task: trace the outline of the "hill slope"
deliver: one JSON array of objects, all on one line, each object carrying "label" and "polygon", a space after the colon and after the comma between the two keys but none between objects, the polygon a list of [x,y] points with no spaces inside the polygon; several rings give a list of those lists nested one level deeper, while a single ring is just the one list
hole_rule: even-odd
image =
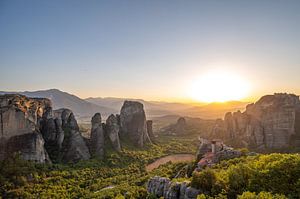
[{"label": "hill slope", "polygon": [[111,113],[116,113],[116,110],[102,106],[99,106],[95,104],[86,101],[74,95],[61,91],[57,89],[50,89],[48,90],[35,91],[15,92],[8,92],[0,91],[0,95],[12,93],[17,93],[30,97],[34,97],[47,98],[51,100],[54,109],[64,108],[68,108],[72,110],[78,117],[88,117],[90,118],[94,113],[99,112],[104,115],[107,115]]}]

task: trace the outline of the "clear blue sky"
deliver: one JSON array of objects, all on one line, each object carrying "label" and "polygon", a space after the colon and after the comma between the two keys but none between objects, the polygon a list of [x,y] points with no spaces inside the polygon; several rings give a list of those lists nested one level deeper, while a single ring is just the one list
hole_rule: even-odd
[{"label": "clear blue sky", "polygon": [[281,91],[300,93],[300,0],[288,0],[210,1],[133,0],[87,1],[24,0],[0,0],[0,90],[7,90],[14,91],[56,88],[76,94],[82,97],[97,96],[139,97],[149,99],[185,99],[185,91],[191,81],[203,73],[216,67],[234,72],[246,78],[253,86],[252,96]]}]

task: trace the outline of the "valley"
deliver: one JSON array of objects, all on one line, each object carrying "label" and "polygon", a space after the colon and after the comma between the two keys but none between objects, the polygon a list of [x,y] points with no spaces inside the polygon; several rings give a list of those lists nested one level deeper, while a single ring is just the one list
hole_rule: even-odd
[{"label": "valley", "polygon": [[[225,114],[224,120],[204,119],[171,115],[159,117],[148,120],[141,102],[133,101],[124,101],[119,114],[112,114],[102,122],[101,113],[96,113],[91,119],[90,124],[78,122],[70,109],[52,110],[51,100],[43,98],[30,98],[17,94],[1,95],[1,146],[0,193],[3,198],[143,198],[187,199],[206,198],[237,198],[258,197],[262,196],[272,198],[297,198],[298,188],[300,161],[298,153],[297,136],[297,113],[300,103],[299,98],[294,95],[278,94],[263,97],[253,105],[247,106],[246,111],[234,113],[233,119],[228,119],[230,113]],[[271,145],[266,142],[262,144],[252,142],[253,136],[264,136],[264,131],[250,125],[258,125],[267,130],[269,125],[273,125],[274,141],[281,139],[283,135],[292,137]],[[259,121],[257,116],[255,124],[251,123],[251,115],[259,113],[262,118],[269,117],[269,111],[273,111],[271,117],[275,120]],[[286,188],[280,188],[273,184],[267,187],[274,180]],[[293,154],[278,154],[269,152],[289,152]],[[281,172],[284,167],[285,175],[274,176]],[[249,129],[246,133],[239,129]],[[254,134],[249,136],[249,131]],[[277,115],[281,116],[279,121]]]}]

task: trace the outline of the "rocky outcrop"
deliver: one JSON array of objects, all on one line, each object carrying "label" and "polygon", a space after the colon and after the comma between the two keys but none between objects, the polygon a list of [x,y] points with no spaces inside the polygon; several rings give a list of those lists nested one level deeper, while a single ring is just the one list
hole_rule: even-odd
[{"label": "rocky outcrop", "polygon": [[22,158],[28,160],[39,162],[50,162],[48,155],[44,147],[44,140],[39,130],[39,124],[42,119],[43,114],[51,107],[51,102],[47,99],[40,99],[28,98],[24,96],[20,95],[4,95],[0,97],[0,160],[10,156],[14,153],[19,153]]},{"label": "rocky outcrop", "polygon": [[12,155],[12,153],[19,153],[23,159],[39,162],[56,162],[60,161],[65,162],[76,161],[89,158],[90,157],[88,149],[79,131],[79,128],[76,120],[71,110],[65,109],[61,109],[53,112],[50,100],[39,98],[28,98],[24,96],[14,94],[0,96],[0,124],[1,128],[0,149],[0,160]]},{"label": "rocky outcrop", "polygon": [[51,103],[49,99],[28,98],[23,95],[8,95],[0,96],[0,159],[2,160],[14,153],[20,153],[21,157],[25,159],[40,162],[76,162],[80,160],[88,160],[91,156],[91,152],[94,157],[100,158],[104,157],[106,146],[111,145],[114,150],[121,151],[121,146],[119,136],[120,132],[124,139],[128,139],[137,146],[142,147],[145,142],[151,142],[147,130],[153,135],[151,122],[146,123],[146,118],[142,103],[130,101],[125,101],[120,115],[110,115],[107,119],[106,124],[102,124],[100,113],[96,113],[92,119],[91,139],[84,138],[79,131],[79,127],[72,111],[67,109],[52,110]]},{"label": "rocky outcrop", "polygon": [[151,120],[147,120],[146,123],[147,128],[147,132],[151,140],[154,140],[155,136],[153,132],[153,121]]},{"label": "rocky outcrop", "polygon": [[101,119],[101,115],[100,113],[96,113],[92,118],[91,123],[92,123],[91,134],[91,151],[92,155],[96,157],[101,158],[104,156],[104,133]]},{"label": "rocky outcrop", "polygon": [[143,147],[145,142],[149,141],[150,143],[151,141],[147,132],[146,121],[146,117],[145,112],[143,106],[144,105],[139,102],[133,101],[125,101],[121,109],[120,116],[120,127],[121,129],[120,134],[124,139],[129,138],[131,142],[135,145],[139,147]]},{"label": "rocky outcrop", "polygon": [[[281,94],[277,94],[264,96],[255,103],[247,106],[245,112],[226,113],[224,120],[224,128],[225,134],[222,135],[228,140],[240,140],[240,144],[248,147],[264,149],[267,148],[274,148],[278,149],[293,146],[300,146],[300,102],[298,96],[291,94],[279,93]],[[218,136],[221,136],[221,131]]]},{"label": "rocky outcrop", "polygon": [[[84,139],[79,131],[79,127],[75,118],[74,114],[71,112],[67,120],[67,122],[64,127],[63,125],[64,133],[64,139],[62,145],[62,162],[76,162],[80,160],[86,160],[90,158],[90,155],[89,150]],[[66,108],[65,112],[69,112],[68,108],[67,110]],[[61,118],[62,120],[63,122],[63,118]]]},{"label": "rocky outcrop", "polygon": [[200,138],[200,144],[197,151],[196,156],[196,160],[198,161],[202,158],[203,158],[205,154],[212,151],[212,146],[210,141],[202,138]]},{"label": "rocky outcrop", "polygon": [[186,132],[186,130],[187,126],[186,121],[184,117],[180,117],[177,121],[177,123],[175,125],[175,133],[178,135],[187,133]]},{"label": "rocky outcrop", "polygon": [[239,151],[227,146],[220,140],[211,140],[211,141],[201,138],[200,141],[201,142],[197,152],[197,162],[198,162],[197,166],[197,170],[200,170],[206,167],[210,167],[221,162],[222,160],[226,160],[240,157],[243,154]]},{"label": "rocky outcrop", "polygon": [[192,125],[190,125],[188,126],[185,118],[184,117],[180,117],[176,120],[178,121],[174,124],[171,124],[161,129],[161,131],[163,134],[172,135],[183,135],[187,134],[188,130],[189,127],[189,129],[193,128]]},{"label": "rocky outcrop", "polygon": [[48,109],[43,116],[40,126],[40,130],[42,134],[45,141],[45,147],[48,152],[51,159],[55,162],[76,162],[80,160],[85,160],[90,158],[90,154],[87,146],[80,132],[79,131],[79,127],[72,111],[68,109],[61,109],[52,111],[52,109]]},{"label": "rocky outcrop", "polygon": [[166,199],[196,199],[199,194],[201,193],[200,190],[190,187],[190,183],[188,182],[180,182],[182,183],[176,182],[172,182],[170,179],[162,177],[155,176],[155,177],[149,179],[148,183],[147,184],[147,190],[149,193],[154,195],[158,198],[162,197]]},{"label": "rocky outcrop", "polygon": [[115,150],[119,152],[121,151],[121,148],[119,136],[120,127],[118,123],[118,117],[112,114],[106,119],[105,133],[108,137],[114,149]]}]

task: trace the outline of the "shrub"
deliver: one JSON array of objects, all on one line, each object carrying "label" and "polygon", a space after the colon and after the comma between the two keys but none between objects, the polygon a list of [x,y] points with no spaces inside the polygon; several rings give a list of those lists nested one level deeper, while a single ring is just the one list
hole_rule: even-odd
[{"label": "shrub", "polygon": [[211,193],[212,189],[216,182],[216,176],[215,172],[211,169],[210,170],[209,168],[199,172],[194,172],[193,175],[191,183],[191,186],[197,189],[199,189],[206,193]]}]

